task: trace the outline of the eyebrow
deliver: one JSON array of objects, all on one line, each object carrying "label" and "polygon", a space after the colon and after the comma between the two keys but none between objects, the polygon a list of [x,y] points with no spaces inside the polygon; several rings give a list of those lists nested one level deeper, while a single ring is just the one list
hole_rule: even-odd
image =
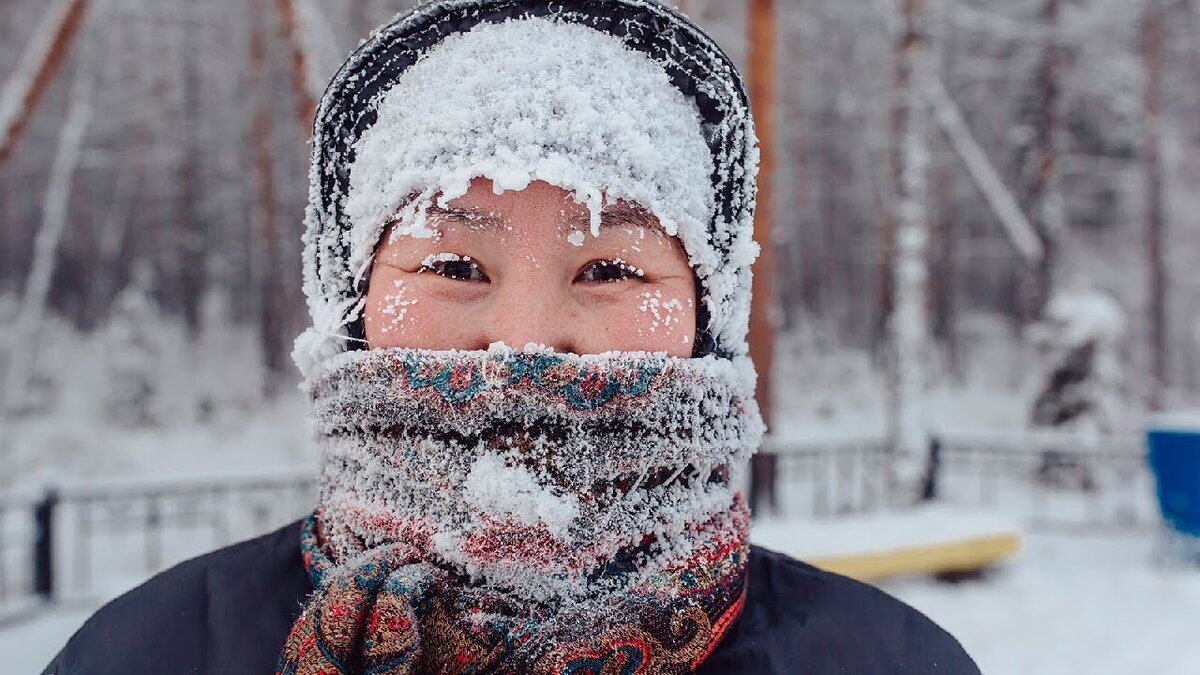
[{"label": "eyebrow", "polygon": [[[603,207],[601,211],[601,228],[610,227],[628,226],[641,227],[649,229],[661,229],[661,225],[652,213],[643,207],[625,202],[615,202]],[[567,219],[568,225],[582,229],[587,229],[590,224],[590,214],[585,211]]]},{"label": "eyebrow", "polygon": [[[442,207],[435,204],[428,207],[426,216],[440,223],[452,223],[461,225],[476,231],[502,228],[504,223],[503,219],[491,213],[475,209],[451,206]],[[625,226],[642,227],[648,229],[661,229],[661,225],[652,213],[643,207],[625,202],[614,202],[603,207],[601,211],[601,228]],[[565,225],[580,229],[588,229],[590,222],[590,215],[586,210],[566,218]]]},{"label": "eyebrow", "polygon": [[427,217],[440,223],[456,223],[473,230],[497,229],[503,227],[503,220],[496,215],[475,209],[450,206],[442,207],[435,204],[428,207],[426,211]]}]

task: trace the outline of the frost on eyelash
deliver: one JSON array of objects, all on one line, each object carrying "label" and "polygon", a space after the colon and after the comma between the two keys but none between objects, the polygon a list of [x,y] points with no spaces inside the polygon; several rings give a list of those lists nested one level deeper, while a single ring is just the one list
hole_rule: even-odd
[{"label": "frost on eyelash", "polygon": [[624,271],[637,277],[645,277],[645,270],[628,263],[620,258],[613,258],[615,259],[598,261],[598,264],[603,267],[612,266],[616,267]]},{"label": "frost on eyelash", "polygon": [[439,262],[468,262],[472,260],[469,256],[462,256],[452,253],[443,252],[430,255],[423,259],[421,264],[423,268],[428,268]]}]

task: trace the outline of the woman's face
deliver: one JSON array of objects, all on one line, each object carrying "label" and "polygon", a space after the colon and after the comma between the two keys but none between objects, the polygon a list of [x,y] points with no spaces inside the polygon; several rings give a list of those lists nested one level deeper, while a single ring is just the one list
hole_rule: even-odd
[{"label": "woman's face", "polygon": [[654,215],[618,201],[604,209],[599,236],[591,236],[587,208],[575,202],[568,191],[538,180],[523,190],[494,195],[491,180],[475,179],[466,194],[450,202],[447,209],[431,208],[429,226],[439,234],[430,238],[384,236],[371,270],[364,316],[366,338],[370,348],[399,347],[478,350],[498,341],[519,349],[532,342],[562,352],[586,354],[614,351],[649,351],[684,357],[691,356],[696,326],[696,280],[678,240],[663,233]]}]

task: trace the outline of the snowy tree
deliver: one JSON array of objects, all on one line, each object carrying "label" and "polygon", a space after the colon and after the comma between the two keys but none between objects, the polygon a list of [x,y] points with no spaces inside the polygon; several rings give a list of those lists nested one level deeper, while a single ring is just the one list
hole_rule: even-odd
[{"label": "snowy tree", "polygon": [[1129,399],[1123,385],[1125,378],[1121,368],[1121,348],[1126,329],[1124,311],[1110,295],[1096,290],[1060,290],[1047,305],[1044,321],[1030,332],[1045,355],[1046,373],[1030,410],[1030,424],[1035,427],[1070,429],[1092,434],[1125,431]]},{"label": "snowy tree", "polygon": [[895,149],[894,162],[896,225],[893,259],[894,299],[888,327],[890,338],[889,402],[891,434],[895,455],[892,461],[892,483],[900,501],[910,501],[915,498],[915,483],[924,467],[923,456],[928,428],[922,405],[927,375],[924,368],[930,354],[927,297],[929,274],[927,259],[929,217],[926,209],[929,154],[925,122],[926,110],[919,93],[918,73],[925,55],[923,0],[904,0],[901,5],[902,27],[897,43],[895,104],[892,119]]},{"label": "snowy tree", "polygon": [[151,294],[151,280],[149,270],[141,267],[133,280],[118,296],[106,323],[98,333],[97,339],[104,347],[107,392],[100,399],[105,417],[117,426],[136,427],[156,426],[167,421],[162,405],[163,369],[168,350],[164,318]]},{"label": "snowy tree", "polygon": [[255,411],[263,389],[263,360],[255,333],[251,327],[237,325],[232,316],[229,293],[219,288],[210,288],[206,294],[201,306],[201,331],[191,348],[196,362],[208,365],[189,379],[193,380],[196,419],[201,423],[226,426],[244,418]]}]

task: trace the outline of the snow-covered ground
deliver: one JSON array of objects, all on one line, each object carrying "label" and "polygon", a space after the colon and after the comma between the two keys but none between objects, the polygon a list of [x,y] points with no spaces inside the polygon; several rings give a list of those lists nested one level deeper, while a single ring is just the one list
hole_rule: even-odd
[{"label": "snow-covered ground", "polygon": [[1029,534],[1019,558],[981,580],[949,585],[926,579],[892,580],[882,587],[918,608],[956,636],[985,672],[991,675],[1049,675],[1086,673],[1090,675],[1138,675],[1154,673],[1194,673],[1200,670],[1200,567],[1172,567],[1156,562],[1156,537],[1150,532],[1097,536]]},{"label": "snow-covered ground", "polygon": [[[1144,673],[1193,673],[1200,669],[1200,641],[1195,640],[1200,621],[1200,567],[1166,560],[1159,533],[1148,527],[1104,534],[1053,534],[1037,530],[1023,534],[1021,553],[978,579],[951,584],[926,577],[896,578],[879,585],[925,613],[957,637],[986,674],[1045,675],[1084,673],[1091,675],[1140,675]],[[760,543],[791,554],[821,556],[890,549],[1022,529],[1011,519],[996,513],[966,512],[942,507],[905,514],[884,513],[821,521],[791,522],[775,520],[758,523],[751,534]]]}]

